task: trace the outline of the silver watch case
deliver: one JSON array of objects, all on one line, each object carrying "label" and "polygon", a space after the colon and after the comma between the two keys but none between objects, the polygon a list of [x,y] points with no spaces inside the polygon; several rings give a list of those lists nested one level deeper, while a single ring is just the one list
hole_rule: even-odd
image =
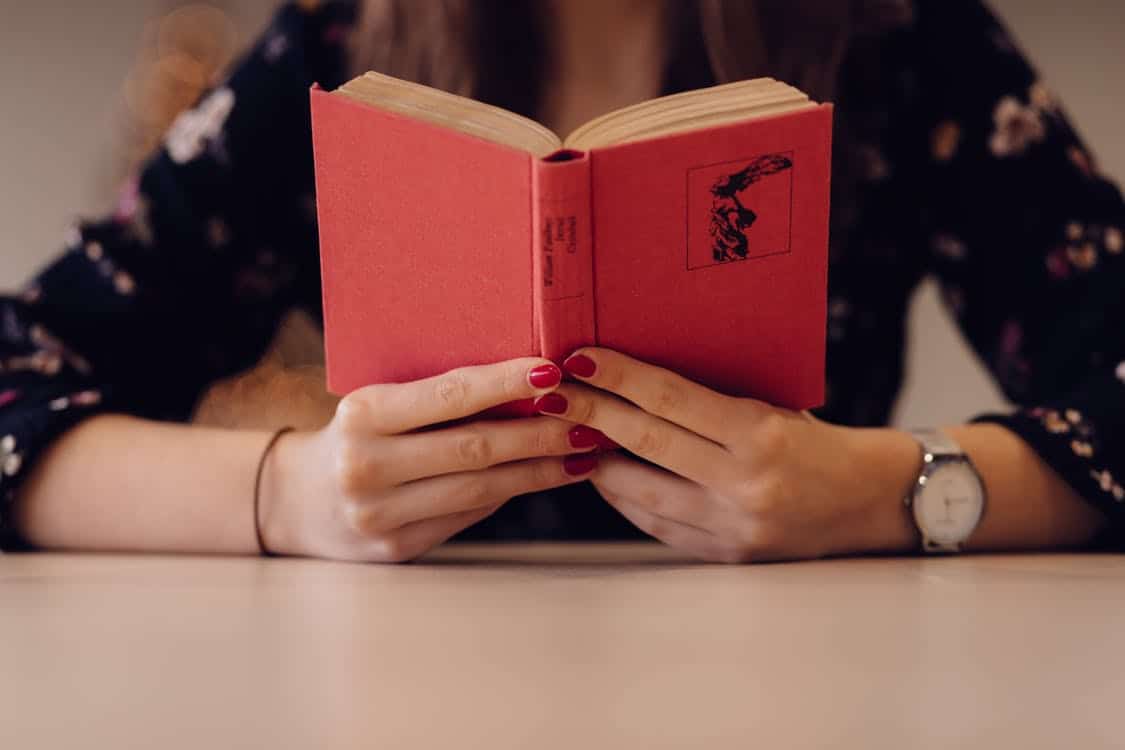
[{"label": "silver watch case", "polygon": [[[922,465],[911,491],[905,499],[905,504],[922,538],[922,548],[924,552],[932,554],[955,554],[960,552],[964,544],[979,527],[987,508],[987,498],[983,482],[972,463],[957,443],[951,438],[938,430],[919,430],[910,432],[918,442],[922,451]],[[958,541],[951,543],[938,542],[931,538],[915,513],[915,504],[930,478],[940,469],[952,464],[958,466],[969,475],[978,487],[981,506],[976,524]]]}]

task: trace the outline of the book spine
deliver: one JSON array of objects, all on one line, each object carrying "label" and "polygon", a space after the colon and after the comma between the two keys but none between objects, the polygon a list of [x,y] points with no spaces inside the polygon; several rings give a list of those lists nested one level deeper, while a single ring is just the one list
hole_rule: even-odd
[{"label": "book spine", "polygon": [[563,151],[532,162],[533,278],[533,298],[536,318],[534,322],[541,356],[559,362],[578,347],[596,344],[595,309],[593,278],[593,259],[592,204],[589,154]]}]

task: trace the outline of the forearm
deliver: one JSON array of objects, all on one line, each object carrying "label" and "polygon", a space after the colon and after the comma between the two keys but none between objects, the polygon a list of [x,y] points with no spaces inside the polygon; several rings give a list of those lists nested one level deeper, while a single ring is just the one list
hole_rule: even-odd
[{"label": "forearm", "polygon": [[[1005,428],[990,423],[952,427],[947,430],[972,460],[984,483],[987,495],[987,508],[980,525],[965,546],[972,551],[1056,549],[1081,546],[1091,541],[1105,523],[1104,515],[1080,497],[1020,438]],[[861,484],[876,488],[872,504],[877,510],[870,526],[870,535],[861,542],[866,548],[890,551],[904,551],[919,548],[919,534],[903,502],[918,474],[921,459],[919,446],[909,434],[893,429],[862,430],[858,442],[860,450]]]},{"label": "forearm", "polygon": [[251,554],[257,551],[252,502],[254,474],[269,433],[225,430],[158,423],[121,416],[99,416],[77,426],[53,444],[24,483],[16,500],[16,525],[21,534],[36,547],[53,549]]}]

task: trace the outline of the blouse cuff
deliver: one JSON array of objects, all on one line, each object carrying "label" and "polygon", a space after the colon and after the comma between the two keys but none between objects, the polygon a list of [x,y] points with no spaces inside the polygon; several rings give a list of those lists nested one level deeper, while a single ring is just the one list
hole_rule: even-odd
[{"label": "blouse cuff", "polygon": [[1001,425],[1017,435],[1027,444],[1080,496],[1103,512],[1110,521],[1108,529],[1095,545],[1125,549],[1125,473],[1111,459],[1116,451],[1101,443],[1093,421],[1080,411],[1072,408],[1036,407],[1019,410],[1011,414],[984,414],[973,419],[973,423],[991,423]]},{"label": "blouse cuff", "polygon": [[60,383],[29,389],[21,393],[18,387],[6,393],[15,393],[15,400],[0,409],[0,552],[25,550],[30,547],[16,532],[12,511],[16,495],[42,453],[65,432],[91,416],[112,411],[106,401],[104,389],[68,386]]}]

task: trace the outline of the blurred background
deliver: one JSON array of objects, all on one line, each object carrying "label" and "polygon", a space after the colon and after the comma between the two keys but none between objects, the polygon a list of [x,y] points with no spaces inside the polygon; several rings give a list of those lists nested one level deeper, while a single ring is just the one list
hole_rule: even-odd
[{"label": "blurred background", "polygon": [[[77,217],[102,214],[112,205],[115,186],[127,165],[152,145],[141,126],[157,102],[189,101],[214,67],[221,66],[264,26],[275,3],[271,0],[216,0],[207,4],[157,0],[105,0],[77,3],[60,0],[6,1],[0,31],[0,90],[4,94],[0,132],[0,289],[14,289],[59,250],[66,227]],[[1107,175],[1125,180],[1125,89],[1120,82],[1125,69],[1125,4],[1120,0],[992,0],[993,4],[1063,102]],[[900,425],[919,425],[957,421],[985,409],[1002,408],[1003,401],[940,308],[932,286],[922,287],[913,306],[908,382],[895,416]]]}]

